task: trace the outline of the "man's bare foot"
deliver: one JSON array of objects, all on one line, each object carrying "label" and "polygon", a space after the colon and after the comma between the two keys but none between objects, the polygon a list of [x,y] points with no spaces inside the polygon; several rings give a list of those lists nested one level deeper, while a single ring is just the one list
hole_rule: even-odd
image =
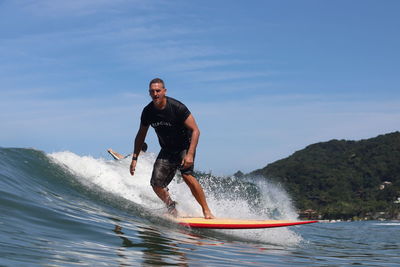
[{"label": "man's bare foot", "polygon": [[206,219],[213,219],[216,217],[210,212],[212,211],[203,211],[204,217]]},{"label": "man's bare foot", "polygon": [[178,216],[178,211],[175,209],[169,211],[167,211],[169,212],[167,213],[175,218],[179,217]]},{"label": "man's bare foot", "polygon": [[178,217],[178,213],[176,208],[176,204],[177,204],[174,200],[172,203],[167,206],[168,212],[171,216],[176,217]]}]

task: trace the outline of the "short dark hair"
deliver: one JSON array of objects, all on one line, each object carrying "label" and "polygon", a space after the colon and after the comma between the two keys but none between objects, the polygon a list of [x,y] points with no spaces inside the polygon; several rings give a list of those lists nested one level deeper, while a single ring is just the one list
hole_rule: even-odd
[{"label": "short dark hair", "polygon": [[160,83],[164,86],[162,87],[165,88],[165,85],[163,80],[159,78],[155,78],[151,80],[149,84],[149,88],[152,86],[150,85],[156,83]]}]

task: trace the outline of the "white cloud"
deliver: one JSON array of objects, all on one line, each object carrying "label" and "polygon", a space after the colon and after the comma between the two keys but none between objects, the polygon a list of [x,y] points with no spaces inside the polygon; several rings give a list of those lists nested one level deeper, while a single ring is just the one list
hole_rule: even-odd
[{"label": "white cloud", "polygon": [[175,63],[173,62],[170,64],[169,69],[170,71],[185,72],[193,71],[197,70],[201,70],[218,67],[223,67],[235,65],[241,65],[247,63],[248,63],[248,61],[232,59],[217,59],[219,58],[213,59],[203,58],[199,59],[195,58],[190,58],[190,59]]},{"label": "white cloud", "polygon": [[[295,66],[304,66],[304,72],[310,73],[316,70],[300,60],[283,56],[285,47],[280,51],[276,42],[267,51],[264,45],[281,35],[274,33],[267,39],[238,31],[245,31],[249,25],[232,25],[224,14],[208,16],[195,9],[185,8],[180,6],[197,7],[181,1],[178,8],[175,1],[85,0],[63,1],[59,0],[23,1],[2,1],[0,21],[11,27],[3,27],[0,48],[0,105],[2,112],[0,116],[2,145],[10,144],[35,146],[45,144],[45,148],[58,148],[60,142],[75,152],[95,152],[109,142],[119,143],[123,147],[136,129],[142,106],[149,101],[146,90],[148,78],[157,75],[165,78],[170,92],[179,93],[194,113],[202,129],[198,167],[227,173],[239,169],[247,171],[263,166],[270,161],[286,156],[308,144],[333,138],[365,138],[396,129],[399,119],[399,100],[395,97],[379,101],[369,94],[354,96],[349,93],[339,96],[333,87],[344,84],[339,82],[328,89],[321,88],[324,95],[303,95],[310,83],[316,92],[318,84],[302,79]],[[241,46],[261,41],[260,46],[250,45],[259,51],[241,50]],[[250,30],[263,33],[263,29],[254,24]],[[250,38],[241,44],[240,37]],[[283,66],[278,72],[275,66]]]},{"label": "white cloud", "polygon": [[25,10],[37,16],[46,16],[50,17],[67,16],[73,17],[80,16],[85,16],[96,13],[101,12],[105,12],[109,13],[116,12],[122,12],[127,5],[142,9],[150,7],[148,1],[138,0],[70,0],[66,1],[62,0],[42,0],[38,1],[34,0],[23,3],[25,4],[20,6]]}]

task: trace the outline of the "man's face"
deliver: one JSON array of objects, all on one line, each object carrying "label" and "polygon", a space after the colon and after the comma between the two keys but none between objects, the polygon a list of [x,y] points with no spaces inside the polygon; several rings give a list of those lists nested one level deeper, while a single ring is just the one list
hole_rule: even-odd
[{"label": "man's face", "polygon": [[161,105],[163,102],[165,98],[166,92],[166,87],[165,89],[162,83],[152,83],[150,86],[149,93],[155,105]]}]

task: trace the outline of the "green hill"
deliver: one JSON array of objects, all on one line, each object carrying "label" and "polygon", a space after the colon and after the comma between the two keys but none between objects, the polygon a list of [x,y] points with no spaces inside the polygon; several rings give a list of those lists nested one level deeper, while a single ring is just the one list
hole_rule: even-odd
[{"label": "green hill", "polygon": [[280,183],[284,186],[293,198],[298,208],[302,211],[314,212],[323,219],[375,218],[379,215],[388,218],[398,218],[400,207],[399,201],[400,193],[400,132],[395,132],[369,139],[357,141],[335,140],[313,144],[295,153],[287,158],[277,161],[249,174],[252,175],[260,175]]}]

